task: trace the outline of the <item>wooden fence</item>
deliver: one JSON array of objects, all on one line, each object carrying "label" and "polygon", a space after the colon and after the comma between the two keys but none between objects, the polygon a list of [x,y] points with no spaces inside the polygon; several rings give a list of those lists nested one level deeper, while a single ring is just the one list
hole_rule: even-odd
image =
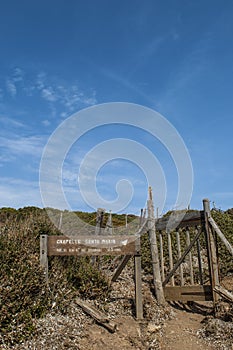
[{"label": "wooden fence", "polygon": [[[233,250],[232,246],[221,231],[211,216],[209,202],[207,199],[203,199],[203,211],[191,211],[191,212],[175,214],[168,217],[156,220],[155,224],[157,239],[159,243],[158,252],[158,259],[160,263],[161,280],[164,292],[164,296],[167,301],[204,301],[212,300],[215,306],[219,299],[219,296],[223,297],[224,292],[224,288],[220,287],[218,259],[217,252],[217,241],[215,235],[216,233],[228,250],[233,256]],[[229,300],[229,292],[225,291],[226,298]]]},{"label": "wooden fence", "polygon": [[158,303],[163,304],[167,301],[213,301],[214,307],[220,297],[233,302],[233,295],[220,286],[216,235],[222,242],[233,256],[233,247],[221,231],[211,216],[210,207],[208,199],[203,199],[203,211],[176,212],[167,217],[155,220],[152,191],[149,187],[149,196],[147,204],[148,215],[145,219],[145,211],[141,211],[140,229],[132,235],[114,235],[112,229],[111,212],[103,235],[102,225],[104,209],[97,211],[95,235],[63,236],[52,236],[42,235],[40,239],[40,261],[45,270],[45,274],[48,281],[48,256],[63,256],[71,255],[82,256],[92,256],[115,255],[122,256],[122,259],[112,276],[111,281],[116,281],[131,257],[134,257],[136,319],[143,319],[142,283],[141,278],[141,258],[140,235],[148,234],[150,242],[154,289]]}]

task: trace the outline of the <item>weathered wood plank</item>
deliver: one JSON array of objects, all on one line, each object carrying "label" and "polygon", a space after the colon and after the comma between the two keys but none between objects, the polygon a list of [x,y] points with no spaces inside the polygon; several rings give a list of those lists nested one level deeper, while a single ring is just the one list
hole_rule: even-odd
[{"label": "weathered wood plank", "polygon": [[89,315],[94,319],[100,324],[106,328],[113,333],[114,332],[116,331],[117,327],[117,326],[113,321],[109,320],[107,316],[101,311],[97,309],[96,308],[85,301],[81,300],[80,298],[76,298],[75,300],[76,304],[80,306],[83,310],[83,311]]},{"label": "weathered wood plank", "polygon": [[71,255],[82,256],[91,256],[114,255],[134,255],[137,251],[137,239],[139,238],[133,235],[121,236],[112,236],[114,235],[106,236],[102,235],[103,236],[48,236],[48,256],[67,256]]},{"label": "weathered wood plank", "polygon": [[[169,261],[169,266],[170,270],[172,270],[174,266],[173,263],[173,256],[172,247],[171,238],[171,234],[172,233],[168,232],[168,245]],[[171,283],[173,287],[175,284],[174,280],[174,276],[172,274],[171,279]]]},{"label": "weathered wood plank", "polygon": [[194,285],[196,286],[167,286],[164,288],[165,298],[168,301],[180,301],[184,302],[189,301],[209,301],[213,300],[212,291],[211,286],[207,285],[203,286],[199,285]]},{"label": "weathered wood plank", "polygon": [[119,265],[114,272],[114,273],[111,279],[111,282],[116,282],[116,281],[120,275],[126,265],[132,256],[130,255],[125,255]]},{"label": "weathered wood plank", "polygon": [[161,274],[162,282],[165,278],[165,274],[164,259],[163,243],[163,238],[161,230],[159,233],[160,250],[160,258],[161,270]]},{"label": "weathered wood plank", "polygon": [[210,216],[208,219],[209,222],[212,227],[217,234],[218,236],[224,244],[230,253],[233,255],[233,247],[222,232],[221,231],[216,223],[212,217]]},{"label": "weathered wood plank", "polygon": [[41,235],[40,238],[40,265],[43,267],[45,275],[46,282],[48,283],[48,257],[47,244],[48,236],[46,235]]},{"label": "weathered wood plank", "polygon": [[188,212],[184,214],[183,213],[179,214],[172,214],[168,217],[164,218],[160,218],[156,220],[155,224],[156,228],[156,230],[168,230],[169,228],[170,232],[172,229],[190,227],[194,226],[194,227],[202,224],[203,216],[203,212],[201,211],[197,211],[199,212]]},{"label": "weathered wood plank", "polygon": [[216,292],[222,297],[228,301],[233,302],[233,294],[231,293],[227,290],[221,286],[219,285],[220,286],[215,286],[214,289],[215,293]]},{"label": "weathered wood plank", "polygon": [[[199,276],[200,283],[202,286],[204,282],[203,281],[203,272],[202,261],[201,252],[200,245],[200,241],[201,240],[197,239],[197,250],[198,260]],[[197,233],[198,231],[196,230],[195,232]]]},{"label": "weathered wood plank", "polygon": [[102,231],[103,217],[104,217],[105,209],[101,208],[98,208],[97,210],[96,217],[96,221],[95,234],[97,235],[101,235]]},{"label": "weathered wood plank", "polygon": [[143,310],[142,291],[142,285],[141,266],[141,256],[139,255],[135,255],[134,257],[134,261],[135,279],[135,294],[136,312],[136,319],[138,320],[142,320],[143,318]]},{"label": "weathered wood plank", "polygon": [[[181,250],[180,235],[179,229],[176,230],[177,242],[177,246],[178,258],[182,257],[181,256]],[[184,284],[184,282],[183,267],[182,262],[179,267],[180,278],[181,286],[185,285]]]},{"label": "weathered wood plank", "polygon": [[152,262],[153,280],[156,297],[159,304],[164,304],[165,302],[162,284],[160,270],[160,266],[158,250],[156,235],[155,227],[154,210],[153,202],[152,197],[152,190],[149,186],[149,198],[147,202],[148,214],[148,229],[150,242],[150,246]]},{"label": "weathered wood plank", "polygon": [[211,228],[209,224],[210,210],[210,204],[208,199],[204,199],[203,202],[204,214],[205,222],[206,240],[207,244],[208,260],[210,275],[210,280],[212,288],[213,294],[213,296],[214,308],[219,299],[219,295],[218,294],[214,292],[214,286],[219,285],[218,264],[216,250],[216,244]]},{"label": "weathered wood plank", "polygon": [[[193,268],[192,255],[191,250],[188,255],[189,259],[189,263],[190,275],[190,279],[191,285],[194,285],[194,279]],[[190,233],[187,227],[186,232],[186,247],[189,247],[190,243]]]},{"label": "weathered wood plank", "polygon": [[108,217],[108,218],[105,229],[104,230],[104,234],[108,235],[112,235],[113,233],[112,217],[112,214],[110,210]]}]

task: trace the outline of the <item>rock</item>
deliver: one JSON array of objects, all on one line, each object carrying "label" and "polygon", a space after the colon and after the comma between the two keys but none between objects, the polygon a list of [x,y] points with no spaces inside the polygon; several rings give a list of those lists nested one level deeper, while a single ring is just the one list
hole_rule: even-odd
[{"label": "rock", "polygon": [[157,325],[153,323],[149,323],[147,327],[147,331],[150,333],[154,333],[159,331],[161,329],[161,325]]}]

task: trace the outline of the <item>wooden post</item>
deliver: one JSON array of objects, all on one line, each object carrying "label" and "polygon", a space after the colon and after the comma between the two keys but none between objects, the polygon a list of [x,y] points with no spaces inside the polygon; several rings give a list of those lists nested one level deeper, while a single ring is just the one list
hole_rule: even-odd
[{"label": "wooden post", "polygon": [[143,318],[143,310],[142,291],[142,284],[141,265],[141,251],[140,240],[140,236],[139,236],[136,242],[136,248],[137,252],[135,256],[134,257],[134,262],[135,282],[135,293],[136,313],[136,319],[138,320],[142,320]]},{"label": "wooden post", "polygon": [[219,295],[214,291],[215,286],[219,286],[219,281],[218,268],[216,250],[215,242],[211,229],[209,225],[210,209],[210,204],[208,199],[204,199],[203,202],[204,213],[205,223],[206,239],[207,243],[208,261],[209,265],[210,277],[211,285],[213,293],[213,299],[214,307],[219,299]]},{"label": "wooden post", "polygon": [[141,209],[140,214],[139,225],[139,229],[142,225],[143,221],[143,209]]},{"label": "wooden post", "polygon": [[[171,271],[173,268],[173,257],[172,250],[171,235],[170,231],[168,231],[168,245],[169,261],[169,265]],[[176,285],[175,284],[174,280],[174,276],[172,274],[171,281],[172,286]]]},{"label": "wooden post", "polygon": [[47,243],[47,235],[40,235],[40,265],[44,268],[44,272],[46,281],[47,284],[48,282],[48,260]]},{"label": "wooden post", "polygon": [[[177,246],[178,258],[182,257],[181,256],[181,251],[180,236],[179,229],[177,229],[176,232],[177,242]],[[185,285],[184,284],[183,269],[183,267],[182,262],[179,267],[180,277],[181,286]]]},{"label": "wooden post", "polygon": [[158,249],[156,237],[155,226],[154,209],[152,195],[152,190],[150,186],[149,188],[149,198],[147,203],[148,209],[148,228],[150,243],[152,262],[153,278],[156,297],[159,304],[164,304],[165,302],[164,293],[162,285],[160,270],[160,266],[159,259]]},{"label": "wooden post", "polygon": [[143,221],[147,220],[146,219],[146,207],[143,212]]},{"label": "wooden post", "polygon": [[[198,238],[197,243],[197,248],[198,260],[199,274],[200,284],[203,285],[204,283],[203,278],[203,274],[202,270],[203,272],[202,265],[201,252],[200,245],[200,241]],[[196,231],[194,232],[197,232],[197,228]]]},{"label": "wooden post", "polygon": [[108,234],[112,235],[113,231],[112,220],[112,214],[110,210],[108,218],[104,232],[104,234],[108,235]]},{"label": "wooden post", "polygon": [[141,209],[140,213],[139,222],[139,226],[138,224],[139,229],[142,228],[147,220],[146,217],[146,209]]},{"label": "wooden post", "polygon": [[139,255],[135,255],[134,257],[135,275],[135,293],[136,311],[136,319],[139,320],[143,319],[143,312],[142,293],[142,288],[141,269],[141,256]]},{"label": "wooden post", "polygon": [[97,235],[101,235],[102,226],[104,213],[105,213],[105,209],[99,208],[97,210],[96,223],[95,234]]},{"label": "wooden post", "polygon": [[[191,250],[189,253],[189,260],[190,276],[190,281],[193,286],[194,284],[194,277],[193,270],[192,255]],[[188,247],[190,244],[190,234],[187,226],[186,231],[186,246]]]},{"label": "wooden post", "polygon": [[160,250],[160,257],[161,269],[161,273],[162,281],[164,281],[165,277],[164,262],[164,257],[163,244],[163,240],[162,231],[160,231],[159,234]]}]

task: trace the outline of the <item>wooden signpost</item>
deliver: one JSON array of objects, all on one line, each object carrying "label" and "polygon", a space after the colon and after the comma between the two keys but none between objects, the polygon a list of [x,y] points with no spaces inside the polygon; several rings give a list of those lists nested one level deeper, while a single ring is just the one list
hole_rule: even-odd
[{"label": "wooden signpost", "polygon": [[[42,235],[40,237],[40,262],[42,267],[44,268],[46,280],[48,283],[48,256],[102,256],[106,255],[113,256],[123,256],[127,257],[127,262],[131,256],[134,256],[135,276],[135,293],[136,315],[136,319],[143,319],[142,293],[141,270],[140,236],[137,234],[135,235],[97,235],[75,236],[66,236],[58,235],[54,236]],[[114,275],[112,282],[116,280],[122,270],[123,270],[122,265]]]},{"label": "wooden signpost", "polygon": [[[136,252],[136,241],[135,236],[111,236],[100,235],[95,236],[88,235],[84,236],[77,236],[73,237],[61,236],[47,236],[47,256],[67,256],[72,255],[83,256],[87,256],[120,255],[134,255]],[[44,235],[41,239],[46,239]]]}]

